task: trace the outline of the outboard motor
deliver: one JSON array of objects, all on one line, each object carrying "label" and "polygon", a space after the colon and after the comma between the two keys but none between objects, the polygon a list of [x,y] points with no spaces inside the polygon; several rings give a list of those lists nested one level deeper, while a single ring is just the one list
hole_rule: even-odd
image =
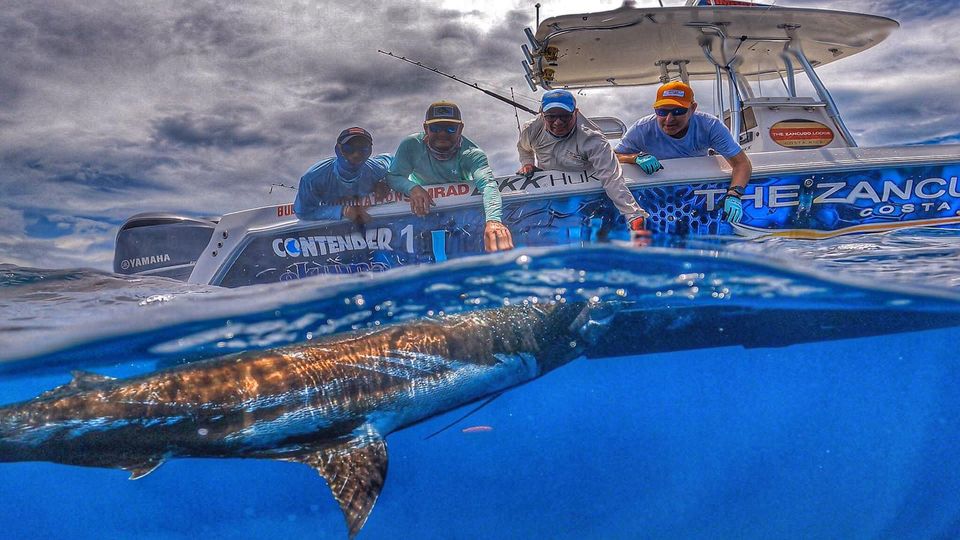
[{"label": "outboard motor", "polygon": [[197,260],[209,242],[218,221],[211,219],[200,219],[161,213],[142,213],[129,218],[120,228],[117,235],[113,271],[120,274],[144,274],[161,276],[186,281],[192,272]]}]

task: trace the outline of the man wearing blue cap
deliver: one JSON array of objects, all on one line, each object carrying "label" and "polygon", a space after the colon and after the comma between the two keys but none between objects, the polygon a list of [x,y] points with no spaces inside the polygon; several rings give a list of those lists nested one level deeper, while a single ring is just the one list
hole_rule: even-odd
[{"label": "man wearing blue cap", "polygon": [[535,163],[541,170],[584,171],[599,179],[607,195],[627,221],[631,230],[642,230],[648,213],[641,208],[625,184],[621,167],[609,143],[595,124],[580,114],[573,94],[565,90],[556,89],[547,92],[542,96],[541,113],[523,126],[518,144],[521,166],[517,174],[530,175],[536,170]]},{"label": "man wearing blue cap", "polygon": [[395,190],[409,196],[412,212],[419,216],[425,216],[434,204],[430,195],[421,185],[458,182],[473,184],[482,195],[485,219],[484,246],[487,252],[513,249],[513,242],[511,232],[501,221],[502,201],[498,186],[486,155],[476,144],[462,135],[463,123],[459,107],[452,102],[440,101],[431,104],[427,110],[422,132],[410,135],[401,141],[389,170],[388,183]]},{"label": "man wearing blue cap", "polygon": [[344,218],[363,225],[371,219],[365,208],[358,205],[346,206],[341,204],[346,199],[376,192],[382,196],[389,191],[384,181],[392,159],[387,153],[372,157],[372,135],[361,127],[352,127],[342,131],[338,137],[335,149],[336,157],[327,158],[315,164],[301,177],[294,207],[295,212],[301,220],[337,220]]}]

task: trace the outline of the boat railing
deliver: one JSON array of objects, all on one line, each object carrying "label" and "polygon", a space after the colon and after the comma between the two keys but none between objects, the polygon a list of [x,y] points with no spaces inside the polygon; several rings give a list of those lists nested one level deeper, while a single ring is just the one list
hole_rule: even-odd
[{"label": "boat railing", "polygon": [[[753,89],[737,68],[740,58],[736,52],[743,43],[784,43],[780,57],[784,62],[784,66],[787,77],[784,82],[788,97],[797,98],[796,90],[795,71],[792,60],[795,59],[800,65],[817,94],[829,117],[835,124],[847,145],[854,148],[858,145],[846,126],[831,95],[802,49],[797,26],[785,24],[777,26],[785,31],[785,37],[771,37],[741,36],[735,40],[739,43],[729,59],[727,53],[729,39],[720,24],[694,22],[686,25],[701,30],[706,38],[699,41],[703,54],[717,69],[717,89],[718,103],[723,103],[722,90],[722,74],[727,75],[729,102],[729,109],[738,113],[731,116],[729,127],[731,134],[737,138],[742,130],[741,122],[743,110],[754,99]],[[719,39],[720,60],[713,54],[711,35]],[[748,99],[742,99],[741,94],[745,95]]]},{"label": "boat railing", "polygon": [[826,107],[826,104],[808,97],[798,97],[777,96],[773,97],[754,97],[742,100],[743,106],[745,108],[753,106],[761,106],[774,108],[779,107],[798,107],[807,109],[822,108]]},{"label": "boat railing", "polygon": [[798,28],[790,25],[782,25],[790,39],[784,49],[790,53],[798,60],[811,83],[816,90],[822,101],[826,103],[827,114],[836,124],[847,144],[852,147],[858,146],[852,135],[847,128],[831,95],[817,74],[814,68],[804,53],[800,41],[797,37]]}]

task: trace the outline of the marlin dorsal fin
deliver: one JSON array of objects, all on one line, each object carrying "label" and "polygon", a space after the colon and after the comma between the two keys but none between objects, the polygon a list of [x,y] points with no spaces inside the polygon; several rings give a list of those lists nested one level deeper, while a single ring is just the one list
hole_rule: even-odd
[{"label": "marlin dorsal fin", "polygon": [[85,390],[99,384],[115,380],[115,378],[104,375],[81,370],[73,370],[70,374],[74,377],[70,384],[76,389],[81,390]]},{"label": "marlin dorsal fin", "polygon": [[75,370],[70,372],[73,378],[70,382],[56,387],[38,395],[38,399],[57,397],[71,392],[87,390],[94,388],[98,385],[107,382],[115,380],[115,378],[99,374],[79,370]]},{"label": "marlin dorsal fin", "polygon": [[388,461],[386,445],[383,438],[372,431],[366,435],[354,438],[335,446],[322,449],[289,460],[300,462],[312,467],[325,479],[340,507],[347,523],[349,538],[354,538],[364,525],[382,489],[386,476]]}]

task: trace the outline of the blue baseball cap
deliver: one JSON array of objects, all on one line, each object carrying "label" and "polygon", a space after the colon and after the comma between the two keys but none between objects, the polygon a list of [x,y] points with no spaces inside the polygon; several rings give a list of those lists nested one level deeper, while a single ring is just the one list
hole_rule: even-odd
[{"label": "blue baseball cap", "polygon": [[554,89],[543,94],[541,105],[541,111],[545,112],[551,109],[559,108],[572,113],[576,108],[576,102],[572,93],[568,91],[560,89]]}]

